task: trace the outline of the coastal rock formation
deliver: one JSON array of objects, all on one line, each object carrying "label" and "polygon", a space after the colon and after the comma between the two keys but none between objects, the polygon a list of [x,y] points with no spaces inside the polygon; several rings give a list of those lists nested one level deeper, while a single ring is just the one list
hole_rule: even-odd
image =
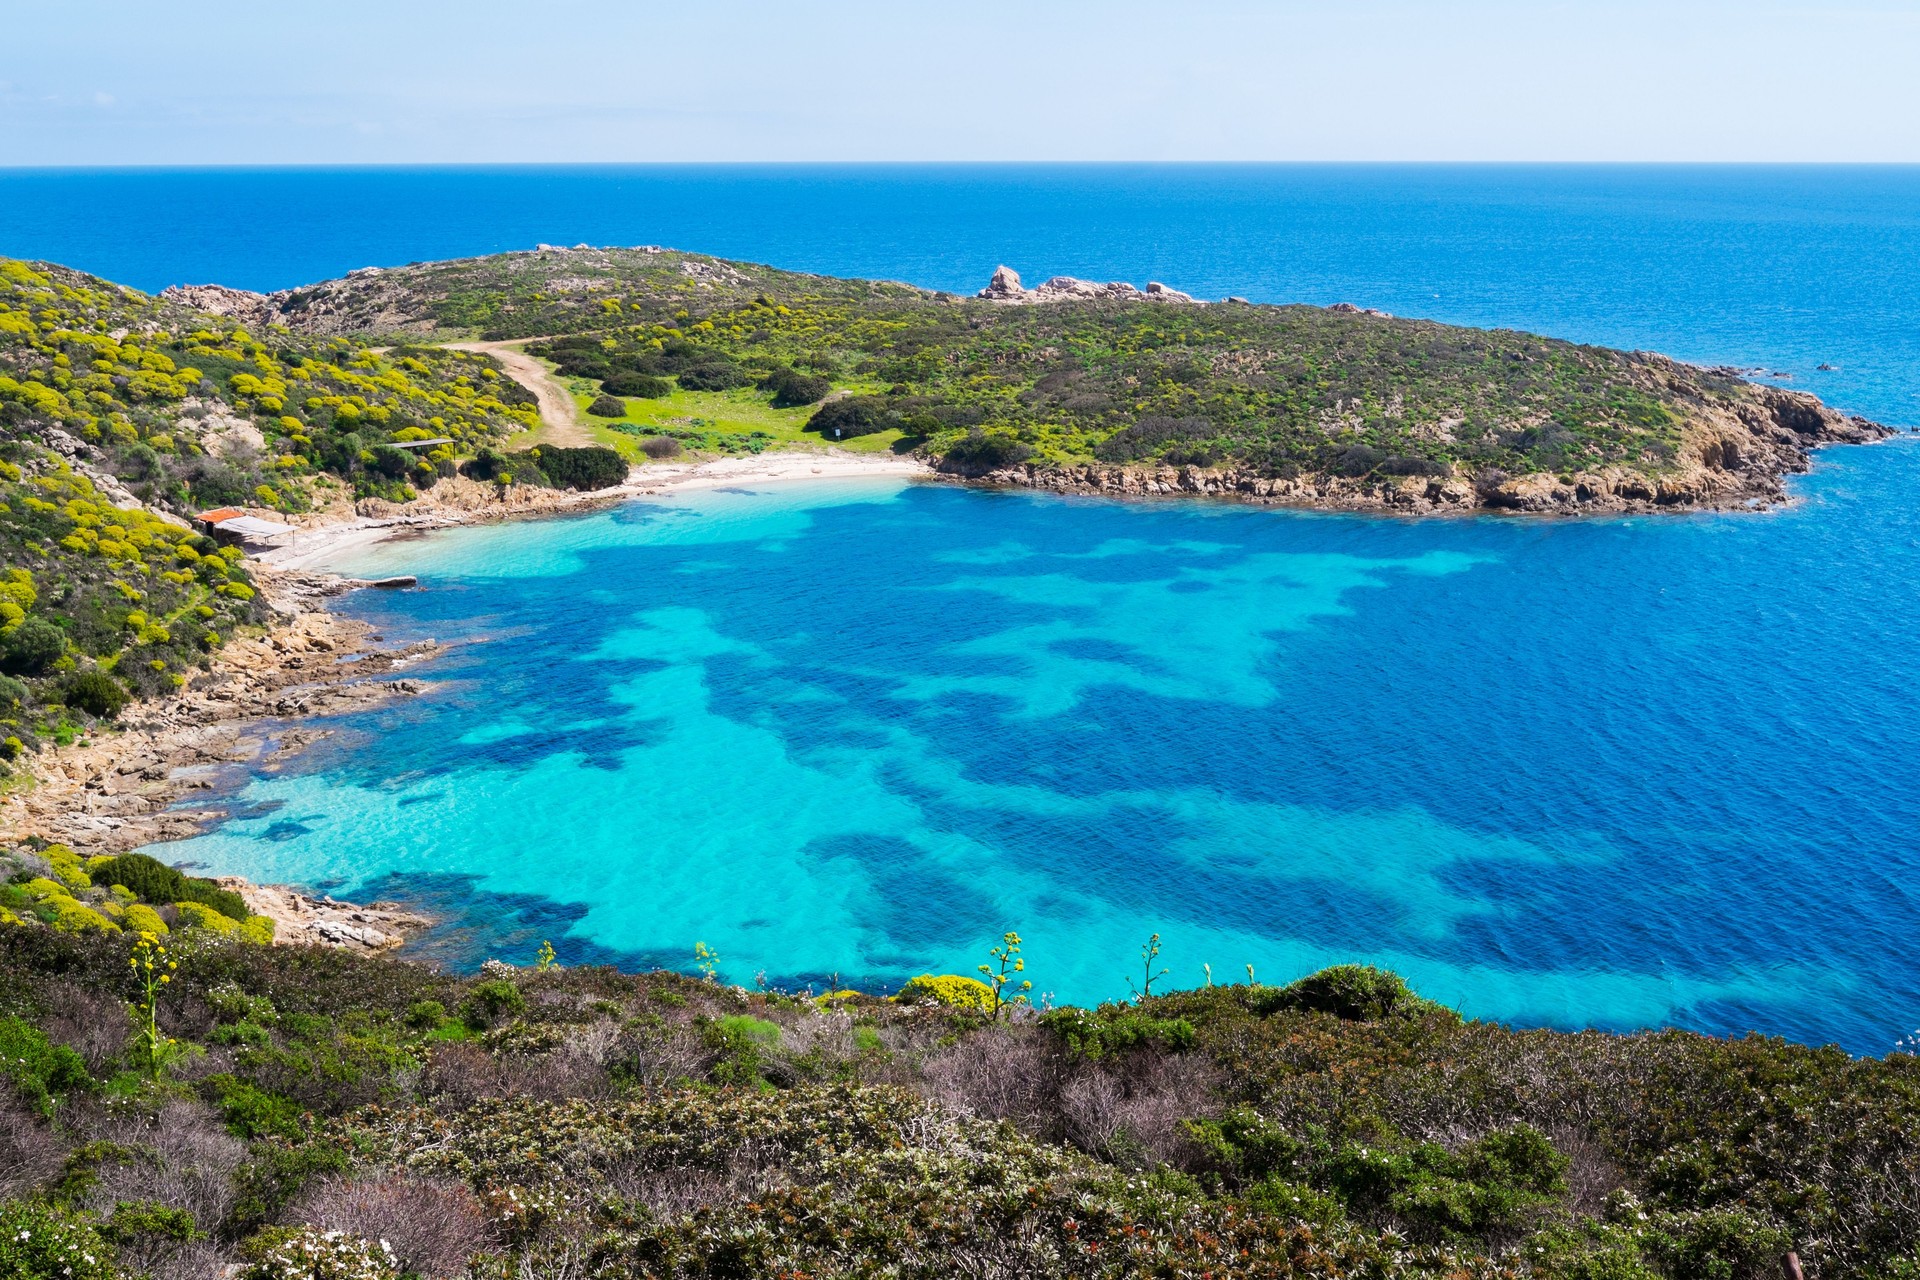
[{"label": "coastal rock formation", "polygon": [[402,945],[410,934],[431,927],[432,919],[391,903],[361,905],[336,900],[329,896],[314,897],[284,886],[255,884],[241,877],[220,877],[215,881],[223,888],[239,894],[251,912],[275,920],[274,942],[278,945],[322,945],[368,953],[387,951]]},{"label": "coastal rock formation", "polygon": [[1439,476],[1353,477],[1308,472],[1281,476],[1235,467],[1082,464],[1066,466],[1026,463],[977,472],[944,466],[948,473],[978,484],[1121,496],[1209,496],[1272,505],[1412,514],[1431,514],[1486,509],[1519,513],[1581,515],[1681,509],[1728,509],[1769,505],[1786,500],[1785,476],[1809,470],[1812,449],[1829,443],[1864,444],[1887,438],[1892,430],[1863,418],[1837,413],[1806,393],[1757,386],[1754,400],[1731,411],[1713,409],[1670,468],[1654,476],[1622,466],[1560,474],[1538,472],[1512,476],[1498,471]]},{"label": "coastal rock formation", "polygon": [[1170,288],[1159,282],[1149,282],[1144,291],[1126,282],[1099,283],[1068,276],[1054,276],[1033,289],[1024,288],[1018,273],[1006,265],[997,267],[988,285],[976,294],[978,298],[1002,303],[1027,304],[1074,301],[1153,301],[1202,305],[1189,294]]},{"label": "coastal rock formation", "polygon": [[325,729],[273,727],[276,720],[336,713],[419,692],[420,682],[395,678],[409,665],[439,650],[431,640],[396,650],[376,643],[367,624],[325,612],[325,603],[348,588],[339,578],[255,568],[255,580],[280,612],[280,622],[264,636],[235,639],[223,647],[212,670],[197,676],[175,697],[136,704],[121,715],[117,732],[42,751],[33,759],[35,786],[0,800],[0,842],[18,842],[33,835],[70,845],[84,854],[117,854],[146,844],[189,837],[220,815],[218,810],[175,807],[183,797],[210,788],[221,769],[269,767],[325,736]]},{"label": "coastal rock formation", "polygon": [[273,322],[275,311],[273,296],[216,284],[170,286],[157,295],[161,300],[207,312],[211,314],[230,317],[249,325],[262,325]]}]

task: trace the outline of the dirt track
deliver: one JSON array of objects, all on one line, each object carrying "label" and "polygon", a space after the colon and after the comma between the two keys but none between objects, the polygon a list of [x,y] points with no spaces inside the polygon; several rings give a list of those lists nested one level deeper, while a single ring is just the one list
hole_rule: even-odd
[{"label": "dirt track", "polygon": [[591,435],[579,420],[571,394],[536,360],[519,349],[520,341],[448,343],[454,349],[486,353],[497,359],[509,376],[535,395],[543,424],[541,441],[564,447],[580,447],[594,444]]}]

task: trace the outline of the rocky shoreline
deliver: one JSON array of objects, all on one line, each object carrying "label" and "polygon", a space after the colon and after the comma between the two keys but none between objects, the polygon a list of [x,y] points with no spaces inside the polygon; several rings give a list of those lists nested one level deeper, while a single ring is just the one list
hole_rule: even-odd
[{"label": "rocky shoreline", "polygon": [[[299,534],[250,566],[276,617],[264,634],[235,638],[179,695],[130,707],[112,733],[44,751],[34,760],[32,785],[0,798],[0,841],[38,837],[67,844],[84,854],[115,853],[196,834],[224,816],[219,807],[174,807],[227,768],[270,766],[293,756],[329,734],[302,721],[414,695],[424,687],[404,670],[443,651],[436,640],[391,648],[365,624],[330,612],[329,601],[368,584],[305,568],[353,543],[459,524],[539,517],[593,509],[643,494],[754,479],[797,479],[877,468],[840,468],[797,454],[793,459],[668,468],[601,492],[500,491],[469,481],[448,481],[406,506],[366,501],[307,516]],[[1277,506],[1414,515],[1483,511],[1575,515],[1765,507],[1787,500],[1785,477],[1809,470],[1813,450],[1831,443],[1871,443],[1895,434],[1888,427],[1832,411],[1804,393],[1766,387],[1760,411],[1729,415],[1692,441],[1671,472],[1656,480],[1622,467],[1567,475],[1407,477],[1271,476],[1238,468],[1021,464],[976,473],[899,463],[899,471],[961,484],[1119,497],[1199,496]],[[277,942],[383,951],[434,922],[395,904],[359,905],[228,877],[253,910],[277,920]]]},{"label": "rocky shoreline", "polygon": [[1558,474],[1542,472],[1515,476],[1492,470],[1472,476],[1347,477],[1314,472],[1282,477],[1235,467],[1023,463],[984,471],[942,470],[948,477],[979,485],[1118,497],[1196,496],[1311,509],[1421,515],[1481,511],[1570,515],[1732,510],[1775,506],[1788,500],[1786,477],[1811,470],[1813,450],[1832,444],[1868,444],[1894,436],[1893,428],[1827,408],[1809,394],[1762,386],[1758,405],[1716,414],[1708,429],[1695,433],[1671,468],[1657,476],[1623,467]]},{"label": "rocky shoreline", "polygon": [[[212,788],[220,771],[280,763],[327,736],[328,731],[300,723],[280,729],[274,722],[335,714],[417,694],[426,686],[404,674],[410,666],[443,651],[433,640],[390,647],[364,623],[328,612],[326,603],[357,584],[334,576],[281,570],[255,564],[253,580],[275,609],[275,620],[263,634],[235,638],[177,696],[137,704],[123,713],[114,732],[47,749],[34,758],[32,784],[0,799],[0,840],[15,842],[34,836],[68,845],[83,855],[111,854],[194,835],[224,815],[218,807],[175,808],[179,801]],[[240,892],[253,910],[277,920],[277,944],[319,943],[361,950],[387,950],[432,921],[391,905],[362,906],[314,899],[285,886],[264,886],[229,877],[224,883]]]},{"label": "rocky shoreline", "polygon": [[[877,473],[921,476],[928,469],[899,459],[851,459],[843,455],[772,456],[647,469],[615,489],[587,492],[498,487],[457,478],[443,481],[414,503],[346,502],[296,519],[299,531],[273,550],[248,562],[255,584],[274,611],[265,633],[235,637],[177,695],[135,704],[122,713],[113,731],[37,754],[30,783],[0,798],[0,843],[36,837],[70,846],[83,855],[112,854],[196,835],[226,816],[219,806],[175,807],[195,793],[212,790],[223,770],[277,765],[327,737],[330,731],[304,722],[416,695],[428,687],[405,671],[446,649],[435,640],[391,647],[365,623],[330,612],[329,603],[352,589],[413,586],[410,578],[369,582],[309,569],[350,545],[446,527],[592,511],[630,498],[682,488]],[[395,903],[358,904],[313,896],[293,887],[222,876],[221,884],[241,894],[252,911],[276,920],[276,943],[378,951],[396,947],[435,921]]]}]

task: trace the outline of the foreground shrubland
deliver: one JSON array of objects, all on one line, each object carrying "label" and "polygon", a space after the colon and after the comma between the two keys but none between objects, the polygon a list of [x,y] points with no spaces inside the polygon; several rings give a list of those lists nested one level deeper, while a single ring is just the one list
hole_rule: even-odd
[{"label": "foreground shrubland", "polygon": [[492,965],[473,979],[328,951],[252,946],[205,929],[179,930],[161,941],[168,981],[149,1004],[133,960],[153,939],[21,925],[0,927],[0,1276],[210,1276],[236,1265],[255,1280],[313,1276],[1559,1276],[1724,1280],[1774,1274],[1791,1248],[1814,1276],[1906,1277],[1920,1262],[1920,1070],[1908,1055],[1865,1061],[1768,1039],[1521,1031],[1458,1019],[1371,970],[1338,970],[1287,987],[1220,986],[1091,1010],[988,1009],[962,981],[916,984],[911,1004],[846,993],[828,999],[741,990],[675,974]]}]

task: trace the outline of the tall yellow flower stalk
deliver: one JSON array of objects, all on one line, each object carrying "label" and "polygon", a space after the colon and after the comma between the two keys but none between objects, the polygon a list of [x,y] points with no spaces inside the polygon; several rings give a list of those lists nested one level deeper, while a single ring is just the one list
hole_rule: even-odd
[{"label": "tall yellow flower stalk", "polygon": [[162,991],[170,982],[177,965],[156,933],[142,930],[134,944],[129,963],[134,972],[138,994],[134,1008],[141,1043],[146,1055],[152,1078],[159,1079],[168,1048],[176,1042],[160,1032],[157,1025],[157,1005]]}]

